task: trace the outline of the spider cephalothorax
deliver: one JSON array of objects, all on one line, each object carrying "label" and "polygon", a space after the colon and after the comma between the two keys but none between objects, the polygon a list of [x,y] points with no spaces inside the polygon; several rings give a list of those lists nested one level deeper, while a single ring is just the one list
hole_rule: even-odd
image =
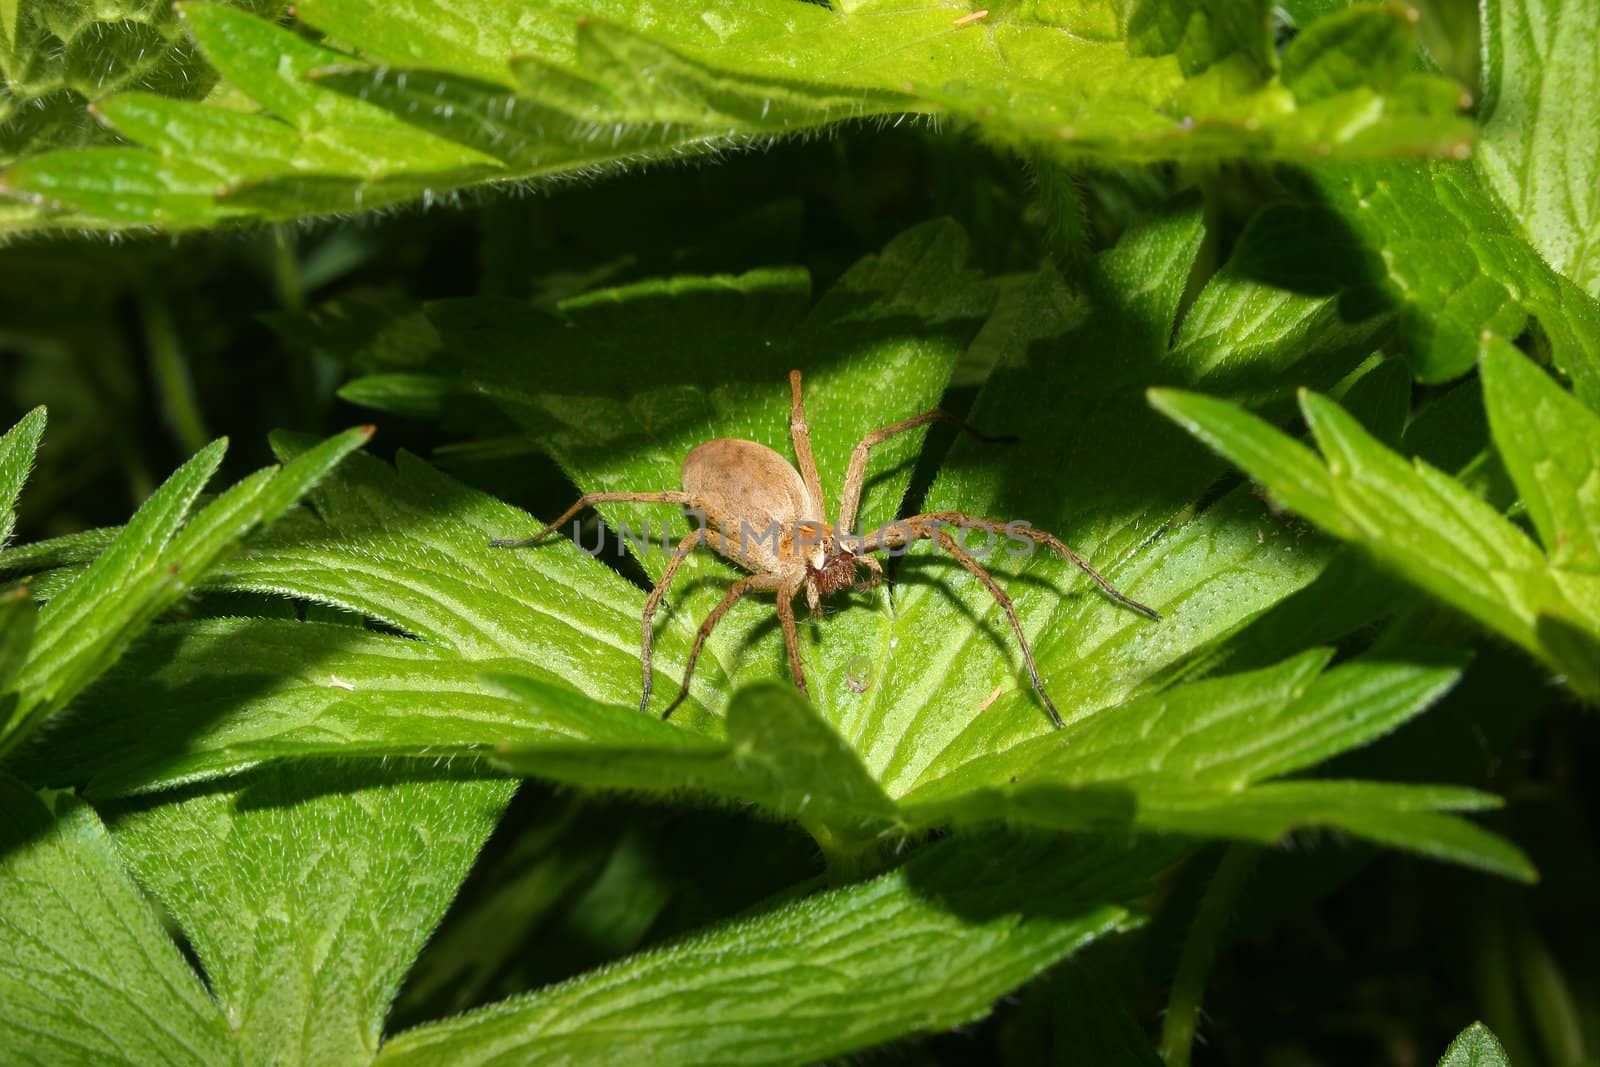
[{"label": "spider cephalothorax", "polygon": [[[813,588],[822,599],[848,588],[861,592],[873,589],[882,579],[882,569],[877,560],[869,556],[862,556],[847,548],[841,547],[836,537],[824,544],[824,560],[821,566],[808,568],[808,594]],[[867,572],[865,578],[858,574],[863,570]],[[818,606],[811,603],[813,610]]]},{"label": "spider cephalothorax", "polygon": [[720,438],[696,446],[683,461],[682,491],[593,493],[586,495],[532,539],[491,541],[500,548],[537,544],[583,508],[597,503],[630,501],[679,504],[698,520],[697,528],[682,539],[647,600],[642,615],[643,710],[647,710],[652,686],[652,618],[686,553],[703,543],[752,573],[734,583],[699,628],[687,662],[680,693],[663,714],[664,718],[686,698],[695,664],[709,633],[727,610],[749,591],[773,591],[795,685],[808,694],[797,642],[793,600],[803,590],[812,613],[819,612],[822,600],[847,588],[870,589],[882,580],[882,567],[871,553],[900,550],[916,539],[933,540],[983,583],[1005,612],[1022,651],[1032,683],[1058,728],[1063,721],[1044,689],[1011,600],[948,528],[980,529],[1048,547],[1086,572],[1111,598],[1156,620],[1157,612],[1124,596],[1054,536],[1023,523],[1005,523],[954,512],[924,514],[902,519],[862,536],[853,535],[870,449],[891,436],[936,421],[947,421],[984,441],[996,440],[942,410],[933,410],[873,432],[855,446],[846,476],[838,522],[829,525],[804,413],[800,371],[791,371],[791,435],[799,470],[773,449],[749,440]]}]

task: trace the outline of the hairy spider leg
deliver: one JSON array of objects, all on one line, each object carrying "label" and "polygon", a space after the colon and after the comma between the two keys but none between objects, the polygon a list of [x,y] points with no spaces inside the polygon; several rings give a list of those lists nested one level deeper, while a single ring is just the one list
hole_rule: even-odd
[{"label": "hairy spider leg", "polygon": [[[662,714],[664,721],[687,698],[693,673],[706,639],[722,616],[747,593],[753,591],[778,591],[780,621],[783,617],[783,593],[787,592],[791,599],[799,585],[783,575],[772,573],[750,575],[733,583],[717,606],[709,613],[697,632],[685,669],[679,694]],[[792,606],[783,632],[791,650],[790,661],[792,670],[798,666],[798,657],[793,644],[794,636]],[[800,682],[803,691],[803,678]]]},{"label": "hairy spider leg", "polygon": [[526,547],[536,545],[585,508],[601,503],[619,502],[659,503],[698,506],[696,499],[691,494],[680,491],[641,492],[601,492],[585,494],[559,517],[531,538],[523,539],[496,539],[489,542],[490,547]]},{"label": "hairy spider leg", "polygon": [[798,369],[790,371],[791,399],[791,437],[802,479],[818,513],[812,517],[820,520],[825,518],[825,501],[811,443],[810,432],[803,406],[801,373]]},{"label": "hairy spider leg", "polygon": [[974,526],[987,529],[997,534],[1021,536],[1047,547],[1070,562],[1092,579],[1109,598],[1155,621],[1160,621],[1162,617],[1157,611],[1123,594],[1092,566],[1056,537],[1048,532],[1023,524],[1004,524],[993,520],[958,512],[942,512],[918,515],[899,521],[906,523],[939,523],[956,526]]},{"label": "hairy spider leg", "polygon": [[1012,435],[991,435],[979,430],[960,418],[941,409],[934,409],[869,433],[854,447],[844,484],[837,530],[845,534],[853,533],[865,480],[866,467],[870,449],[901,433],[935,422],[947,422],[985,443],[1014,442],[1019,439]]},{"label": "hairy spider leg", "polygon": [[642,697],[640,703],[641,712],[647,711],[653,684],[652,660],[653,648],[653,617],[668,587],[688,553],[705,539],[705,528],[698,528],[679,541],[661,576],[652,589],[642,612],[642,632],[641,655],[643,675]]},{"label": "hairy spider leg", "polygon": [[1044,688],[1029,644],[1023,632],[1013,603],[987,570],[945,530],[944,526],[976,526],[1000,533],[1014,532],[1055,549],[1093,577],[1101,587],[1117,600],[1152,618],[1160,619],[1154,611],[1128,598],[1116,590],[1074,553],[1050,534],[1028,527],[1012,526],[958,512],[924,514],[897,521],[867,538],[864,550],[869,552],[902,546],[916,539],[932,539],[971,573],[980,580],[1005,613],[1022,652],[1032,685],[1045,705],[1053,723],[1059,730],[1065,723]]}]

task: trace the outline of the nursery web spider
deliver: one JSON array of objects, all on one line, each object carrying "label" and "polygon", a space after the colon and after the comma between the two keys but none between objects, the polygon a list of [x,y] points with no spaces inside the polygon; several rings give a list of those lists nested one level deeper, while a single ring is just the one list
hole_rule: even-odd
[{"label": "nursery web spider", "polygon": [[647,711],[652,688],[652,618],[687,553],[702,542],[751,573],[733,583],[697,631],[678,696],[662,715],[665,719],[687,696],[695,664],[714,625],[748,592],[773,592],[795,686],[809,696],[798,647],[793,601],[802,589],[814,614],[824,598],[850,586],[864,592],[883,580],[882,566],[870,553],[901,548],[918,539],[932,539],[983,584],[1005,612],[1022,652],[1031,681],[1058,729],[1064,723],[1041,681],[1012,602],[988,571],[943,527],[954,526],[1010,534],[1049,548],[1089,575],[1110,598],[1156,621],[1160,614],[1120,593],[1097,571],[1053,535],[1021,523],[1003,523],[958,512],[927,513],[899,520],[862,537],[853,535],[870,449],[895,435],[942,420],[987,443],[1006,439],[985,434],[950,413],[935,409],[872,432],[855,445],[847,471],[837,525],[829,525],[803,407],[800,371],[791,371],[791,435],[799,471],[774,449],[748,440],[717,438],[694,447],[683,461],[681,491],[588,493],[532,538],[490,541],[495,548],[537,545],[585,507],[607,502],[642,502],[682,505],[702,517],[702,526],[682,538],[642,611],[643,711]]}]

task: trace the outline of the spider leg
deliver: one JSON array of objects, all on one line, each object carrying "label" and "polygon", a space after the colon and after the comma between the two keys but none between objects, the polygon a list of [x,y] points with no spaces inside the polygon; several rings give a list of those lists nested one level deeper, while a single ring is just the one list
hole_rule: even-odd
[{"label": "spider leg", "polygon": [[494,539],[489,542],[490,547],[525,547],[537,544],[585,508],[595,504],[613,502],[632,502],[695,505],[696,501],[692,495],[681,491],[664,491],[660,492],[602,492],[585,494],[558,518],[532,537],[525,539]]},{"label": "spider leg", "polygon": [[[1113,600],[1155,621],[1161,621],[1161,615],[1153,609],[1123,594],[1081,557],[1052,534],[1021,523],[1004,523],[959,512],[944,512],[919,515],[891,524],[868,539],[865,551],[875,551],[879,548],[899,547],[910,540],[903,532],[893,533],[900,526],[914,528],[921,524],[984,528],[1000,535],[1022,537],[1047,547],[1073,564],[1087,575]],[[874,538],[880,539],[882,544],[874,544]]]},{"label": "spider leg", "polygon": [[867,592],[876,588],[884,581],[884,574],[882,566],[876,558],[869,556],[863,555],[857,557],[860,564],[864,566],[870,573],[868,578],[856,584],[853,589],[858,592]]},{"label": "spider leg", "polygon": [[685,669],[679,694],[661,715],[665,721],[687,697],[694,669],[705,642],[718,621],[741,598],[750,591],[769,591],[778,589],[786,582],[782,576],[775,574],[757,574],[736,581],[729,588],[723,599],[708,615],[697,632]]},{"label": "spider leg", "polygon": [[1045,690],[1037,670],[1031,648],[1023,632],[1012,601],[985,568],[963,548],[942,528],[923,528],[918,530],[919,535],[933,537],[941,548],[948,552],[967,570],[981,581],[1005,613],[1022,652],[1032,684],[1045,706],[1056,729],[1064,728],[1064,722],[1053,702]]},{"label": "spider leg", "polygon": [[792,399],[791,410],[791,437],[801,475],[816,512],[815,518],[822,519],[826,513],[825,502],[811,444],[809,427],[805,416],[802,395],[801,374],[800,370],[791,370],[790,377]]},{"label": "spider leg", "polygon": [[995,436],[984,433],[958,417],[941,409],[934,409],[869,433],[854,448],[843,488],[838,528],[843,533],[853,532],[864,484],[868,454],[873,447],[901,433],[935,422],[947,422],[983,442],[994,443],[1018,440],[1013,436]]},{"label": "spider leg", "polygon": [[640,705],[641,712],[646,712],[653,685],[652,658],[653,630],[652,622],[653,617],[668,587],[689,551],[703,540],[705,531],[697,528],[680,541],[662,574],[649,595],[642,613],[642,633],[641,656],[643,675],[642,695]]},{"label": "spider leg", "polygon": [[[809,699],[809,692],[799,651],[796,623],[793,606],[793,599],[799,591],[800,583],[791,580],[779,588],[776,602],[777,612],[784,636],[788,661],[795,684],[800,693]],[[807,584],[808,595],[812,588]]]}]

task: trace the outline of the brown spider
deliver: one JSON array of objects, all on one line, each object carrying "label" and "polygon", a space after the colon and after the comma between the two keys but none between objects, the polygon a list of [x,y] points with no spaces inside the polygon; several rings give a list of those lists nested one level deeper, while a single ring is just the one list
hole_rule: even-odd
[{"label": "brown spider", "polygon": [[883,580],[882,566],[869,553],[902,548],[916,539],[932,539],[982,582],[1005,612],[1022,651],[1031,681],[1058,729],[1064,722],[1044,689],[1011,600],[984,567],[943,527],[958,526],[1017,536],[1048,547],[1090,576],[1110,598],[1157,621],[1160,614],[1120,593],[1091,566],[1051,534],[1018,522],[1002,523],[957,512],[928,513],[899,520],[863,537],[853,535],[870,450],[892,436],[937,421],[945,421],[985,442],[1008,440],[987,435],[942,409],[929,411],[870,433],[855,446],[846,476],[837,526],[829,524],[802,403],[801,373],[791,370],[791,435],[799,470],[768,446],[747,440],[719,438],[697,445],[685,458],[682,470],[683,491],[589,493],[532,538],[490,541],[492,547],[520,547],[538,544],[585,507],[606,502],[645,502],[685,505],[702,519],[701,526],[683,538],[649,596],[642,613],[643,692],[639,708],[646,712],[652,688],[652,618],[687,552],[703,542],[752,574],[735,582],[697,630],[678,696],[662,715],[665,719],[687,697],[693,670],[706,639],[722,616],[749,591],[773,591],[795,685],[809,697],[798,647],[792,599],[803,589],[813,614],[819,610],[822,599],[848,587],[867,591]]}]

